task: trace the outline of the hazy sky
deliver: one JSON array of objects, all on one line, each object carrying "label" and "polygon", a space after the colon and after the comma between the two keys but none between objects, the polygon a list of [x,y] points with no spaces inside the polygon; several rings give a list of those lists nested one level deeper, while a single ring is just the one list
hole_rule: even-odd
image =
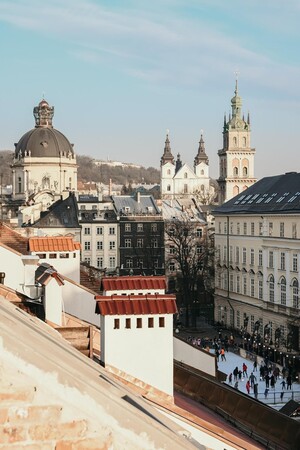
[{"label": "hazy sky", "polygon": [[43,97],[55,108],[54,127],[64,133],[74,145],[77,154],[85,154],[100,159],[112,159],[158,167],[163,150],[166,130],[170,130],[171,147],[175,157],[179,151],[183,161],[191,164],[197,152],[200,130],[204,130],[206,150],[210,160],[210,175],[218,177],[218,150],[222,145],[222,129],[224,112],[230,112],[230,100],[234,93],[235,71],[239,71],[239,92],[243,100],[243,112],[250,112],[252,129],[252,146],[256,148],[255,173],[258,178],[298,169],[300,146],[300,0],[253,0],[246,2],[235,0],[53,0],[0,0],[0,52],[1,70],[0,111],[0,149],[13,149],[13,145],[28,130],[34,127],[33,108]]}]

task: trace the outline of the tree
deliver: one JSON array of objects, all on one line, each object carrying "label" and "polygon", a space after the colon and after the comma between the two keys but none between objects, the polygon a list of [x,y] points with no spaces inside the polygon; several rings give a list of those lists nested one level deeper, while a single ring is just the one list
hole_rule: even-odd
[{"label": "tree", "polygon": [[190,323],[190,313],[192,313],[193,326],[197,317],[191,307],[198,303],[200,290],[212,289],[213,284],[212,281],[214,274],[213,249],[213,245],[203,224],[195,221],[174,219],[165,223],[166,245],[168,255],[166,261],[167,267],[172,271],[176,270],[177,284],[182,296],[183,304],[185,308],[185,325],[188,327]]}]

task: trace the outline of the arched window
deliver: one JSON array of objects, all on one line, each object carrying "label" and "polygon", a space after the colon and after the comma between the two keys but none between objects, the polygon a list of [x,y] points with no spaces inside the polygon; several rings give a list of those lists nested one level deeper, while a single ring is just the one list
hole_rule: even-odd
[{"label": "arched window", "polygon": [[235,146],[236,148],[237,144],[237,138],[235,137],[233,137],[233,146]]},{"label": "arched window", "polygon": [[188,185],[186,184],[184,184],[184,193],[187,194],[188,192]]},{"label": "arched window", "polygon": [[204,175],[204,170],[202,168],[201,172],[201,175]]},{"label": "arched window", "polygon": [[243,176],[247,176],[248,174],[248,168],[247,167],[243,167]]},{"label": "arched window", "polygon": [[297,278],[292,281],[292,291],[293,307],[298,309],[299,305],[299,286]]},{"label": "arched window", "polygon": [[184,176],[185,179],[186,177],[187,179],[188,175],[185,171]]},{"label": "arched window", "polygon": [[18,177],[18,192],[21,193],[22,191],[22,182],[21,177]]},{"label": "arched window", "polygon": [[238,176],[238,167],[235,167],[234,166],[233,171],[234,176]]},{"label": "arched window", "polygon": [[171,170],[169,168],[167,171],[168,176],[169,175],[171,174]]},{"label": "arched window", "polygon": [[273,275],[270,275],[268,282],[269,282],[269,301],[273,303],[274,303],[274,279]]},{"label": "arched window", "polygon": [[246,147],[246,143],[247,143],[246,137],[243,137],[243,147]]},{"label": "arched window", "polygon": [[239,187],[238,186],[234,186],[233,189],[233,196],[235,196],[239,194]]},{"label": "arched window", "polygon": [[281,305],[285,306],[286,304],[286,281],[285,277],[282,277],[280,281],[280,295]]},{"label": "arched window", "polygon": [[167,185],[167,191],[171,191],[171,185]]},{"label": "arched window", "polygon": [[69,189],[73,188],[72,187],[72,179],[73,178],[69,177]]}]

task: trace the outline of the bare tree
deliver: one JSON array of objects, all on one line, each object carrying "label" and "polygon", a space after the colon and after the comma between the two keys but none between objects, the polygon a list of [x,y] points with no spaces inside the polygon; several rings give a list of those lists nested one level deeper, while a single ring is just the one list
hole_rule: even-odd
[{"label": "bare tree", "polygon": [[[177,283],[182,295],[183,302],[186,312],[185,321],[185,325],[189,326],[190,313],[192,310],[192,305],[198,301],[199,293],[199,289],[209,289],[214,285],[210,284],[213,277],[214,268],[213,255],[213,245],[204,227],[199,223],[187,220],[181,220],[175,219],[165,223],[165,231],[167,243],[166,248],[167,255],[166,264],[170,271],[176,271]],[[195,313],[192,317],[195,319]]]},{"label": "bare tree", "polygon": [[214,188],[210,187],[209,189],[205,189],[203,190],[199,189],[195,189],[193,192],[193,194],[198,204],[199,203],[201,205],[210,205],[215,203],[215,201],[217,194]]}]

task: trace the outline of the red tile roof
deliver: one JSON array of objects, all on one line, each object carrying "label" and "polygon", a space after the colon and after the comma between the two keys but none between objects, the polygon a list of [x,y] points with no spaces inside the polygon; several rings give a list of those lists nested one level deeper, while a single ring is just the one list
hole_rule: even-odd
[{"label": "red tile roof", "polygon": [[96,313],[103,315],[140,315],[163,314],[175,314],[177,311],[175,295],[170,294],[168,295],[147,295],[125,296],[116,295],[108,296],[95,296],[96,304]]},{"label": "red tile roof", "polygon": [[14,230],[9,226],[5,224],[0,222],[0,243],[1,243],[20,253],[24,255],[28,255],[29,254],[28,247],[28,238],[24,237],[19,233]]},{"label": "red tile roof", "polygon": [[166,280],[164,276],[124,276],[120,277],[106,277],[102,278],[102,290],[105,291],[131,290],[151,290],[158,289],[156,290],[166,289]]},{"label": "red tile roof", "polygon": [[68,252],[74,251],[80,248],[80,243],[74,241],[72,237],[34,237],[29,239],[29,248],[31,252],[42,252],[57,251]]}]

